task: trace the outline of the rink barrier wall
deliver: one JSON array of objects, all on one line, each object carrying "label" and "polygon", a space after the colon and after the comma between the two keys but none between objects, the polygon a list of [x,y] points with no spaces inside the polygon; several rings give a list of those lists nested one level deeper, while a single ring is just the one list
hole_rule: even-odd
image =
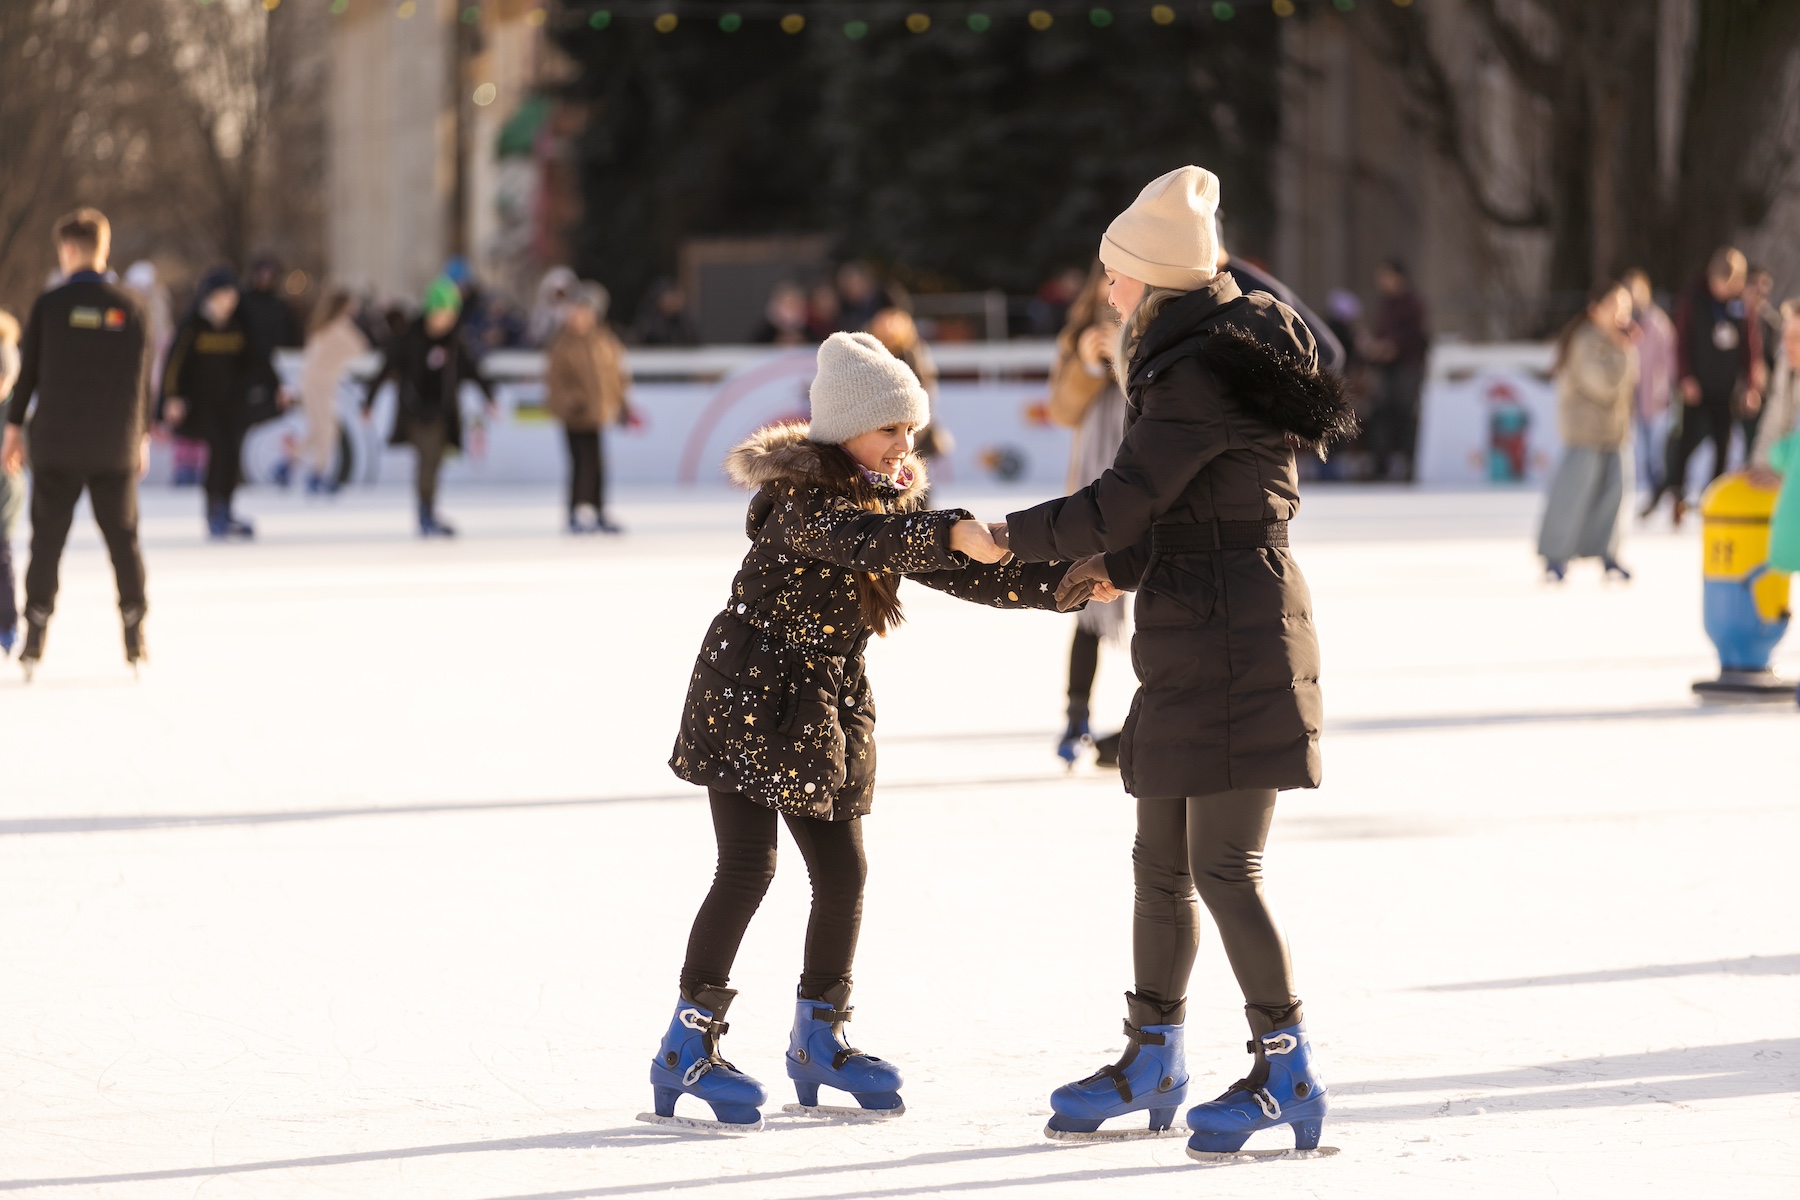
[{"label": "rink barrier wall", "polygon": [[[629,350],[634,423],[608,432],[608,479],[628,484],[723,485],[720,464],[730,446],[771,420],[805,419],[814,350],[733,345]],[[1433,347],[1422,400],[1419,460],[1420,482],[1444,485],[1542,485],[1559,454],[1550,345],[1537,343],[1474,345],[1448,343]],[[942,378],[933,419],[952,436],[953,450],[933,465],[936,481],[1058,489],[1065,480],[1071,435],[1048,419],[1047,382],[1056,347],[1050,339],[944,344],[931,347]],[[478,390],[465,384],[462,400],[470,420],[467,452],[446,464],[445,483],[551,484],[566,477],[565,451],[559,428],[543,408],[544,356],[538,351],[506,350],[490,354],[482,365],[496,386],[497,416],[484,419]],[[372,354],[355,361],[339,394],[342,453],[350,458],[345,478],[354,485],[411,479],[411,451],[386,446],[395,399],[392,384],[383,387],[368,423],[357,415],[365,382],[380,362]],[[248,481],[267,484],[301,441],[303,419],[294,411],[253,429],[246,440],[244,462]],[[167,484],[172,476],[170,442],[156,439],[148,483]],[[283,350],[276,366],[291,390],[297,391],[302,354]]]}]

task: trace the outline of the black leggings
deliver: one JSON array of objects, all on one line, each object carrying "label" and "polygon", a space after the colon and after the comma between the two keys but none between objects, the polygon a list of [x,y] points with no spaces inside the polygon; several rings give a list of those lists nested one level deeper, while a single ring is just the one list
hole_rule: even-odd
[{"label": "black leggings", "polygon": [[1296,1004],[1287,945],[1262,893],[1261,857],[1277,799],[1275,790],[1240,790],[1184,799],[1140,799],[1137,803],[1138,826],[1133,852],[1135,892],[1133,943],[1136,993],[1169,1009],[1184,1001],[1200,940],[1195,888],[1219,930],[1224,949],[1249,1007],[1273,1014],[1287,1012]]},{"label": "black leggings", "polygon": [[568,511],[572,520],[579,506],[591,505],[599,515],[604,516],[604,463],[601,430],[584,431],[565,429],[570,461],[570,481]]},{"label": "black leggings", "polygon": [[[712,817],[718,846],[718,863],[713,884],[694,921],[680,980],[682,992],[691,997],[707,986],[725,987],[743,937],[775,874],[777,851],[777,813],[737,793],[709,791]],[[800,986],[802,998],[819,999],[836,984],[849,982],[859,928],[867,867],[862,845],[862,820],[826,821],[783,813],[782,818],[806,862],[813,893]]]}]

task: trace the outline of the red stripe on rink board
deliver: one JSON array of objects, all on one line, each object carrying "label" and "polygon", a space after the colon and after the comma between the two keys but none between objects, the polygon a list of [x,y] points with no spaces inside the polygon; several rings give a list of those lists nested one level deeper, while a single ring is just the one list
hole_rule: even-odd
[{"label": "red stripe on rink board", "polygon": [[810,376],[816,369],[816,353],[810,350],[782,355],[726,382],[697,420],[684,447],[678,470],[678,483],[696,484],[700,462],[707,441],[729,411],[747,395],[766,384],[790,377]]}]

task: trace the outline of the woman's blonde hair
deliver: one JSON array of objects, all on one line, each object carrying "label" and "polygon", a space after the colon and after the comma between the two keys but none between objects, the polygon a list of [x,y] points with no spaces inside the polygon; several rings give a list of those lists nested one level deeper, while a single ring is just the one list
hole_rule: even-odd
[{"label": "woman's blonde hair", "polygon": [[1163,287],[1147,287],[1138,304],[1129,317],[1120,323],[1113,359],[1113,369],[1121,390],[1126,389],[1131,360],[1144,334],[1156,318],[1172,301],[1189,294],[1188,290]]}]

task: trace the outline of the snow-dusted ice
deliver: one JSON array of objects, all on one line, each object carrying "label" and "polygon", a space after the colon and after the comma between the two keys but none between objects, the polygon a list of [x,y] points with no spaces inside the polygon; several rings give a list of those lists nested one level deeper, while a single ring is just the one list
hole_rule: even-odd
[{"label": "snow-dusted ice", "polygon": [[[135,684],[121,661],[109,576],[90,522],[78,523],[39,681],[0,674],[0,1192],[52,1197],[614,1197],[649,1193],[814,1200],[910,1196],[1785,1197],[1800,1191],[1800,714],[1790,705],[1703,709],[1688,686],[1715,666],[1699,624],[1698,536],[1641,533],[1626,544],[1636,583],[1604,587],[1591,567],[1557,590],[1537,582],[1531,495],[1309,491],[1294,542],[1313,589],[1325,656],[1326,786],[1282,798],[1268,867],[1334,1103],[1329,1160],[1208,1169],[1188,1163],[1180,1140],[1068,1146],[1041,1137],[1049,1090],[1116,1057],[1129,965],[1131,805],[1111,773],[1063,774],[1053,754],[1071,617],[982,611],[914,586],[908,624],[872,651],[883,766],[868,838],[872,872],[857,972],[855,1042],[905,1067],[907,1115],[895,1122],[826,1128],[783,1117],[782,1059],[805,912],[805,872],[792,848],[740,957],[726,1055],[771,1085],[770,1130],[747,1139],[683,1136],[637,1122],[690,920],[713,866],[703,799],[664,767],[692,654],[741,554],[741,497],[725,492],[624,494],[622,541],[562,538],[552,489],[453,491],[444,506],[466,535],[450,545],[413,540],[401,491],[360,492],[326,505],[255,491],[244,500],[264,536],[250,547],[204,545],[194,493],[146,496],[152,668]],[[1224,1089],[1247,1065],[1238,995],[1210,930],[1193,983],[1188,1039],[1195,1100]],[[1104,659],[1098,724],[1117,722],[1131,690],[1126,659]],[[946,495],[991,517],[1032,496]],[[1800,633],[1779,660],[1800,675]]]}]

